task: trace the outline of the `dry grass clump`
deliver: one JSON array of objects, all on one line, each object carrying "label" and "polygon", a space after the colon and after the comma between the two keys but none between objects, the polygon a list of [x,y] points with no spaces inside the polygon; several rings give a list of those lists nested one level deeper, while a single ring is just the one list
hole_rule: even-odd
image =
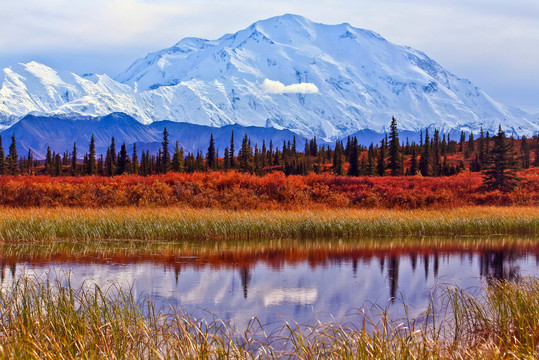
[{"label": "dry grass clump", "polygon": [[473,207],[439,210],[383,210],[353,209],[291,210],[255,210],[241,211],[169,207],[165,208],[140,208],[128,207],[86,209],[76,208],[36,208],[22,209],[4,208],[0,213],[0,240],[5,242],[16,241],[52,241],[58,239],[89,240],[122,239],[159,239],[166,240],[211,238],[216,239],[307,238],[323,237],[403,236],[517,234],[539,234],[539,207]]},{"label": "dry grass clump", "polygon": [[76,289],[58,282],[51,283],[23,277],[0,291],[0,357],[5,358],[121,358],[178,359],[318,359],[322,358],[341,359],[531,359],[539,357],[539,279],[526,279],[518,283],[494,282],[486,284],[480,295],[475,297],[460,288],[446,287],[442,297],[448,307],[446,313],[436,314],[432,305],[423,317],[413,320],[411,315],[402,321],[391,320],[385,310],[374,307],[375,316],[364,313],[363,321],[356,326],[346,326],[338,324],[319,324],[314,326],[286,325],[280,330],[270,334],[264,333],[264,327],[254,319],[246,329],[240,331],[217,319],[212,321],[197,320],[172,307],[169,312],[157,311],[150,299],[137,303],[131,294],[114,287],[105,290],[86,286]]}]

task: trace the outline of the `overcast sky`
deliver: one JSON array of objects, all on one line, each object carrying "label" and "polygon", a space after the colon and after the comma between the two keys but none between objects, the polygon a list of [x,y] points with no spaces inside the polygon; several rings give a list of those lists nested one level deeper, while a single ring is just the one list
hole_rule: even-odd
[{"label": "overcast sky", "polygon": [[257,20],[287,13],[299,14],[317,22],[332,24],[347,22],[357,27],[373,30],[392,42],[421,50],[457,76],[469,79],[495,99],[509,105],[513,105],[530,112],[539,113],[539,0],[353,0],[118,0],[0,0],[0,67],[6,67],[14,63],[35,60],[59,69],[82,73],[107,73],[113,77],[136,59],[154,51],[169,47],[184,37],[191,36],[213,39],[246,27]]}]

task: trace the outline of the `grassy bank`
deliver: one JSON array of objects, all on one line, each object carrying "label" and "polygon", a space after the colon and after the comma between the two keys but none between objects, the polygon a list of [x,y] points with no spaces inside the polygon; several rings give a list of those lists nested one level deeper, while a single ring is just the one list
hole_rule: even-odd
[{"label": "grassy bank", "polygon": [[537,358],[539,354],[539,279],[528,279],[518,283],[495,282],[487,284],[478,298],[461,289],[449,287],[441,289],[443,303],[447,305],[441,313],[429,312],[428,316],[417,319],[390,319],[382,312],[373,318],[367,316],[355,326],[348,327],[338,324],[319,324],[315,327],[291,325],[269,334],[264,332],[264,326],[253,320],[247,329],[234,329],[220,320],[209,322],[194,319],[174,307],[167,312],[157,311],[150,300],[136,303],[132,295],[119,289],[80,288],[76,289],[56,283],[42,283],[35,279],[21,278],[16,284],[5,286],[0,293],[0,358],[151,358],[202,359],[206,358],[265,359],[285,358],[304,359],[330,358],[335,359],[464,359],[473,358],[510,359]]},{"label": "grassy bank", "polygon": [[50,241],[59,239],[78,240],[134,239],[149,240],[212,239],[254,239],[287,238],[394,236],[445,236],[507,234],[539,234],[539,207],[473,207],[438,210],[401,210],[333,209],[311,211],[307,210],[236,211],[182,208],[114,208],[90,209],[70,208],[3,208],[0,213],[0,240],[4,242],[25,241]]}]

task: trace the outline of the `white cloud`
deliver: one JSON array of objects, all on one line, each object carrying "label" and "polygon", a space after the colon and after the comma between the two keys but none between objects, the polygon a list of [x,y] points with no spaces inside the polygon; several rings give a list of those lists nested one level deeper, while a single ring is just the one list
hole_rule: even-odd
[{"label": "white cloud", "polygon": [[307,94],[318,93],[319,89],[315,84],[309,83],[301,83],[289,85],[284,85],[282,82],[265,79],[261,86],[262,91],[267,94]]}]

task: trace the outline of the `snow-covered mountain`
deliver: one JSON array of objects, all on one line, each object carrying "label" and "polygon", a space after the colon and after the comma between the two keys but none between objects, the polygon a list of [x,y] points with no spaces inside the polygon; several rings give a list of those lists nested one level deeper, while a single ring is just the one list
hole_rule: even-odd
[{"label": "snow-covered mountain", "polygon": [[348,24],[332,25],[317,24],[297,15],[284,15],[257,22],[234,34],[228,34],[217,40],[185,38],[170,48],[149,55],[136,61],[113,80],[106,75],[78,75],[59,72],[37,63],[20,64],[3,70],[0,92],[0,121],[5,127],[28,113],[47,114],[76,114],[102,116],[114,112],[123,112],[146,124],[156,121],[166,120],[218,127],[231,124],[289,129],[308,138],[316,134],[319,138],[332,139],[367,129],[378,132],[384,132],[392,117],[396,117],[401,129],[415,131],[432,125],[445,130],[477,130],[481,126],[494,132],[500,123],[507,130],[522,135],[530,135],[539,131],[539,119],[522,111],[496,102],[469,81],[456,77],[420,51],[390,43],[374,32],[355,28]]}]

